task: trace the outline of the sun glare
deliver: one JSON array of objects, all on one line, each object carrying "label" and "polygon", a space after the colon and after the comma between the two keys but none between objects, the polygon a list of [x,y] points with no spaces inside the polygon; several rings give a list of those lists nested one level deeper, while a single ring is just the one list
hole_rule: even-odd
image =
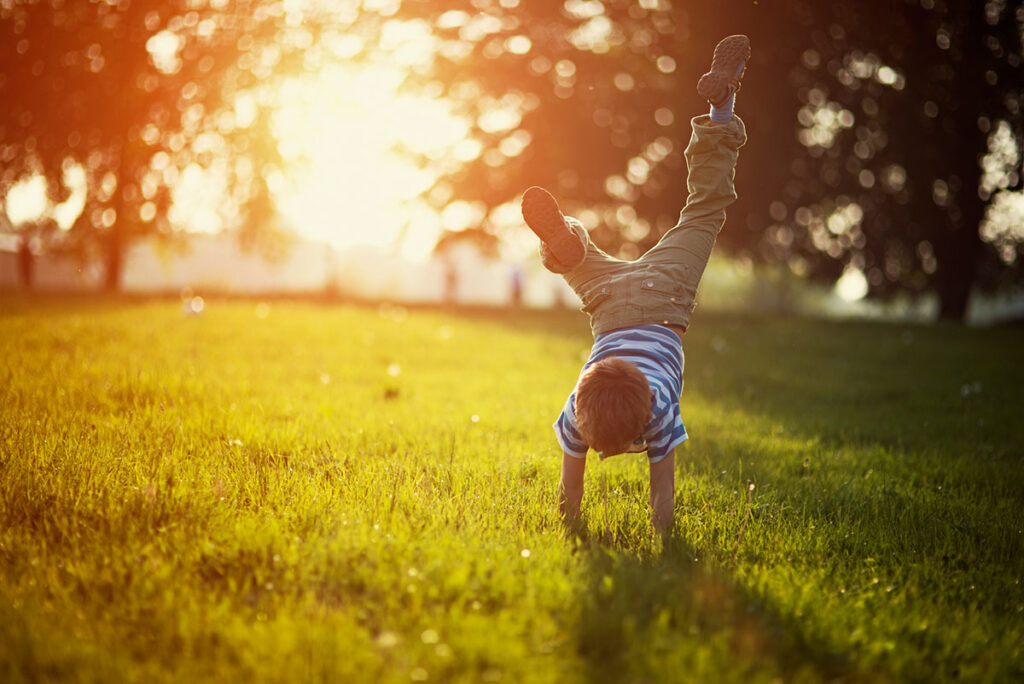
[{"label": "sun glare", "polygon": [[434,245],[442,227],[442,217],[420,198],[445,167],[458,157],[456,148],[467,139],[469,124],[451,111],[448,100],[400,93],[403,71],[397,66],[348,63],[323,67],[318,73],[295,76],[279,92],[273,126],[286,167],[283,176],[271,185],[279,208],[287,224],[311,239],[324,240],[341,248],[365,243],[381,247],[397,244],[405,256],[424,256]]}]

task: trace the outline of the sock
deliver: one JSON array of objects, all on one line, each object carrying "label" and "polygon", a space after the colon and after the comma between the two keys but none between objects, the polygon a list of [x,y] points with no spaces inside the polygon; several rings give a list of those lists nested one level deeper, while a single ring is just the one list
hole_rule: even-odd
[{"label": "sock", "polygon": [[[712,122],[720,124],[724,124],[730,122],[733,116],[733,110],[735,99],[735,93],[733,93],[727,101],[716,107],[713,103],[711,106],[710,115]],[[740,65],[736,73],[738,75],[743,72],[745,65],[745,61],[740,63]]]},{"label": "sock", "polygon": [[724,124],[730,122],[733,117],[733,108],[735,100],[735,94],[732,94],[726,102],[717,107],[711,104],[710,113],[710,118],[713,123]]}]

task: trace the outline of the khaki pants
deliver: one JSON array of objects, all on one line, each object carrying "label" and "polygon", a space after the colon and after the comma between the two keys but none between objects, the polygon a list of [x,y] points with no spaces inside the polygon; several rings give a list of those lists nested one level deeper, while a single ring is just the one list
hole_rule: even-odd
[{"label": "khaki pants", "polygon": [[611,330],[653,323],[688,328],[697,288],[719,232],[725,222],[725,210],[737,197],[733,184],[734,171],[739,149],[746,141],[745,124],[736,116],[729,124],[711,125],[707,115],[692,119],[692,136],[684,154],[688,168],[688,197],[677,224],[664,235],[657,245],[636,261],[624,261],[610,256],[595,246],[580,222],[569,217],[570,226],[585,245],[585,257],[578,265],[567,269],[555,259],[544,244],[541,248],[542,261],[549,271],[562,274],[583,302],[583,310],[589,314],[594,336]]}]

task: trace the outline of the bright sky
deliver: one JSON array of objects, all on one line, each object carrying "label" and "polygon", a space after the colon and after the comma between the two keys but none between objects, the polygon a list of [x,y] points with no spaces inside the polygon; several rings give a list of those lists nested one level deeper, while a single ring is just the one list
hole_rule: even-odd
[{"label": "bright sky", "polygon": [[344,247],[356,244],[392,245],[404,230],[402,251],[410,256],[422,256],[429,252],[441,232],[442,218],[419,197],[436,181],[436,169],[419,167],[410,155],[423,155],[435,165],[458,157],[469,130],[467,122],[452,113],[449,101],[397,93],[403,74],[398,68],[377,65],[359,66],[350,63],[327,66],[318,73],[300,76],[288,81],[278,94],[279,104],[272,124],[288,167],[285,175],[271,184],[285,221],[308,237]]}]

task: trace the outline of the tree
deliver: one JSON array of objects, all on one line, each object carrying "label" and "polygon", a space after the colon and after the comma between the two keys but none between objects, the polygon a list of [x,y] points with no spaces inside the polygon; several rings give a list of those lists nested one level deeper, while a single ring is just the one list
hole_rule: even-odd
[{"label": "tree", "polygon": [[[191,163],[206,168],[219,163],[233,191],[227,201],[237,200],[242,207],[262,190],[261,176],[276,160],[276,149],[270,142],[265,113],[258,110],[245,122],[233,111],[238,94],[257,87],[290,53],[278,49],[276,63],[255,60],[252,53],[287,37],[279,15],[256,3],[171,1],[162,3],[33,1],[25,0],[0,5],[0,97],[10,104],[0,109],[0,159],[4,160],[0,194],[25,175],[44,175],[52,202],[62,201],[67,192],[61,178],[69,169],[80,168],[85,175],[86,199],[83,211],[67,233],[57,233],[60,244],[88,256],[100,256],[106,265],[106,288],[118,288],[124,249],[141,234],[172,238],[175,230],[167,215],[176,179]],[[237,164],[240,157],[249,157],[249,165]],[[256,169],[256,173],[238,173],[241,168]]]},{"label": "tree", "polygon": [[[1021,3],[944,0],[815,3],[803,0],[761,4],[694,3],[679,7],[663,0],[549,3],[524,1],[519,3],[476,3],[484,9],[474,15],[455,2],[407,3],[401,12],[427,18],[446,42],[432,74],[478,123],[474,134],[483,144],[479,157],[439,181],[436,196],[440,204],[455,196],[495,208],[532,183],[550,186],[570,212],[579,212],[599,246],[629,258],[646,251],[673,222],[683,199],[682,151],[688,136],[688,117],[705,109],[692,90],[716,40],[727,33],[748,32],[754,45],[751,71],[737,102],[751,135],[736,177],[741,196],[719,241],[724,249],[787,265],[804,276],[832,282],[850,265],[865,272],[873,296],[933,290],[940,296],[942,317],[962,319],[972,285],[1007,281],[1020,270],[1009,266],[1022,241],[1003,235],[1002,262],[978,234],[993,190],[1020,188],[1019,172],[1006,168],[998,187],[985,189],[978,162],[991,132],[1006,125],[1020,138]],[[519,116],[493,117],[491,111],[513,110]],[[1020,161],[1010,153],[1004,167]]]},{"label": "tree", "polygon": [[793,77],[802,106],[800,140],[808,156],[794,155],[793,175],[766,235],[771,245],[782,253],[802,253],[812,271],[833,271],[820,254],[847,262],[866,273],[873,295],[888,295],[898,291],[935,291],[939,298],[941,318],[963,319],[972,287],[993,288],[1020,274],[1014,263],[1024,245],[1019,236],[999,249],[983,242],[978,228],[985,222],[986,206],[998,190],[1020,191],[1019,149],[995,180],[983,178],[982,157],[993,134],[1003,126],[1019,141],[1024,131],[1021,91],[1021,34],[1024,29],[1024,2],[925,1],[921,2],[829,2],[812,21],[817,27]]}]

